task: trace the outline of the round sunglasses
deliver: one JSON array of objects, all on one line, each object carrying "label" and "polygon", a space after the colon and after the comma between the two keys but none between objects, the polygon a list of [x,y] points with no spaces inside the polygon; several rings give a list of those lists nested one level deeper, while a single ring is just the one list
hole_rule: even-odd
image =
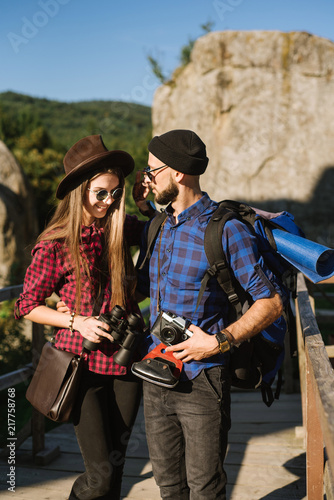
[{"label": "round sunglasses", "polygon": [[117,200],[121,198],[123,192],[123,188],[118,187],[113,190],[114,191],[109,192],[105,189],[98,190],[94,190],[90,188],[87,188],[89,191],[94,193],[98,201],[105,201],[107,200],[109,196],[115,200]]}]

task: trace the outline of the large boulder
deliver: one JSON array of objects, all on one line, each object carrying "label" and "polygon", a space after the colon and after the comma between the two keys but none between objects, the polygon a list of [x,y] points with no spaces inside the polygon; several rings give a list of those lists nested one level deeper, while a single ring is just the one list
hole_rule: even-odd
[{"label": "large boulder", "polygon": [[30,191],[28,182],[21,167],[4,143],[0,141],[0,288],[10,284],[18,284],[22,282],[25,270],[30,260],[30,255],[31,245],[35,240],[38,230],[33,198]]},{"label": "large boulder", "polygon": [[334,188],[334,42],[302,32],[283,33],[278,31],[227,31],[209,33],[196,41],[189,65],[175,71],[172,80],[157,89],[153,104],[153,122],[154,134],[160,134],[170,129],[189,128],[197,132],[206,144],[210,162],[207,172],[203,175],[202,186],[215,199],[238,199],[273,210],[289,209],[311,238],[330,245],[334,244],[333,192]]}]

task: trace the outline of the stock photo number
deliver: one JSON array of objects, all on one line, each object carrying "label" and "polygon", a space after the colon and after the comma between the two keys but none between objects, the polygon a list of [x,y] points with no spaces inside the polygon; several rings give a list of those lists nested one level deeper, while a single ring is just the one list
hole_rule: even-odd
[{"label": "stock photo number", "polygon": [[9,491],[15,492],[16,480],[15,466],[16,462],[16,439],[15,435],[16,431],[16,424],[15,426],[16,418],[16,413],[15,388],[8,388],[7,410],[8,420],[8,435],[7,439],[8,455],[8,463],[9,469],[7,475],[7,482]]}]

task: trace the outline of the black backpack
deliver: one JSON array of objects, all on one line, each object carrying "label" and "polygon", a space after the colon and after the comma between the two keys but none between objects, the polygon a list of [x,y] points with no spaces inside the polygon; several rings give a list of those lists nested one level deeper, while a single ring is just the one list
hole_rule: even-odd
[{"label": "black backpack", "polygon": [[[299,236],[304,236],[303,232],[294,222],[293,216],[287,212],[272,213],[253,208],[246,204],[235,201],[226,200],[221,202],[209,220],[204,237],[204,248],[209,263],[209,267],[203,277],[197,303],[199,305],[204,291],[210,279],[215,278],[226,294],[230,304],[229,323],[236,321],[252,304],[250,297],[243,289],[234,276],[228,265],[222,246],[222,235],[224,227],[227,221],[235,219],[239,220],[246,224],[257,238],[259,250],[267,266],[275,275],[291,298],[296,297],[296,283],[297,269],[284,259],[276,250],[276,245],[271,231],[277,228]],[[230,364],[231,380],[232,386],[242,389],[254,389],[260,387],[264,403],[269,407],[279,396],[282,383],[282,371],[281,367],[284,359],[284,351],[285,335],[280,332],[276,337],[263,331],[233,350],[231,354]],[[167,216],[166,212],[161,212],[151,222],[148,230],[147,241],[147,252],[139,267],[142,268],[145,262],[151,255],[155,240]],[[290,343],[290,356],[295,356],[297,351],[295,318],[291,308],[291,301],[287,300],[284,311]],[[276,390],[274,395],[272,387],[277,374],[277,381]]]}]

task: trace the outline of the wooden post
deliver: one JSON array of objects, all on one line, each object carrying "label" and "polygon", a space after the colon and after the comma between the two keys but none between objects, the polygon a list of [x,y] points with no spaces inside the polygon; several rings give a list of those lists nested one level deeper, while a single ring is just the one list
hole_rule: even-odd
[{"label": "wooden post", "polygon": [[[54,446],[53,448],[45,446],[45,417],[41,413],[34,409],[33,408],[32,419],[32,429],[33,455],[35,464],[42,466],[47,465],[60,455],[60,446]],[[33,323],[32,349],[33,367],[36,368],[39,360],[42,349],[45,343],[44,329],[43,325]]]},{"label": "wooden post", "polygon": [[[40,451],[44,450],[45,444],[45,418],[43,415],[33,408],[32,415],[32,432],[33,454],[34,458]],[[37,366],[39,359],[41,351],[45,342],[44,333],[44,326],[36,323],[32,323],[32,359],[33,369],[35,370]]]},{"label": "wooden post", "polygon": [[[314,308],[308,294],[304,278],[300,273],[298,277],[298,295],[299,317],[301,325],[302,336],[304,341],[305,355],[306,394],[304,412],[306,428],[307,460],[307,500],[323,500],[324,478],[324,450],[326,450],[327,462],[331,474],[327,474],[326,495],[330,499],[329,492],[333,490],[332,485],[328,485],[334,475],[334,372],[328,357],[325,346],[314,315]],[[303,377],[303,370],[301,370],[301,380]]]},{"label": "wooden post", "polygon": [[302,409],[303,425],[304,429],[306,429],[306,370],[305,349],[304,340],[300,318],[300,314],[298,300],[295,300],[296,314],[297,341],[298,351],[298,359],[299,369],[300,385],[302,405]]},{"label": "wooden post", "polygon": [[306,444],[307,454],[306,458],[307,476],[307,500],[323,500],[324,496],[323,489],[324,480],[323,476],[324,472],[324,454],[323,435],[320,421],[317,410],[317,401],[316,399],[314,377],[308,354],[306,354]]}]

